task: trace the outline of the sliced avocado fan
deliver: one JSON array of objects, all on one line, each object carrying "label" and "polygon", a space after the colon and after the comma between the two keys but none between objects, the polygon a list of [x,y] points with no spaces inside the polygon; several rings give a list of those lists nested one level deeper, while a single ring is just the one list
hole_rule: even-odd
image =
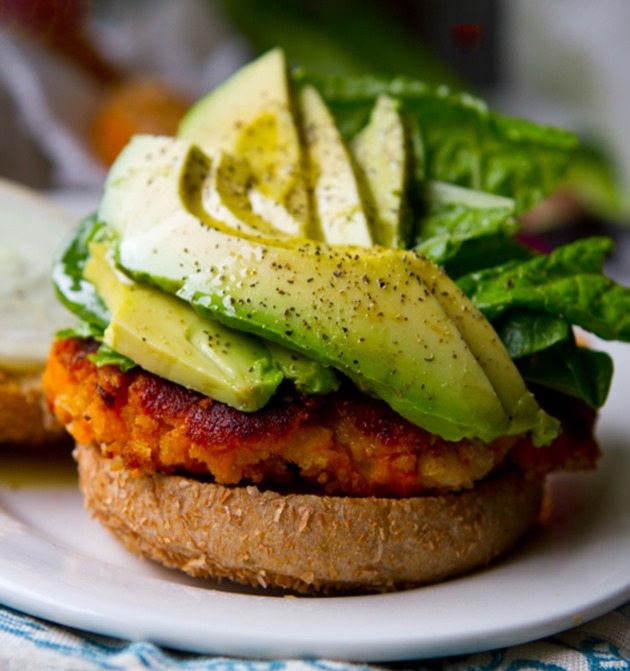
[{"label": "sliced avocado fan", "polygon": [[[114,229],[119,237],[117,262],[129,273],[187,301],[199,312],[238,330],[254,333],[345,373],[366,391],[383,399],[403,417],[449,440],[477,437],[487,442],[506,434],[532,429],[538,443],[555,436],[557,427],[537,406],[523,385],[514,399],[499,398],[492,377],[519,374],[498,357],[484,357],[482,366],[476,354],[482,346],[497,348],[496,335],[489,326],[487,332],[457,325],[484,319],[471,304],[460,309],[441,302],[438,294],[447,290],[452,300],[459,300],[460,292],[446,276],[435,277],[435,266],[416,253],[382,248],[324,244],[304,240],[269,238],[237,232],[214,219],[202,206],[201,194],[206,176],[198,168],[211,160],[196,147],[182,140],[137,136],[118,158],[107,182],[99,218]],[[475,333],[473,351],[461,332]],[[507,401],[516,415],[506,412]]]}]

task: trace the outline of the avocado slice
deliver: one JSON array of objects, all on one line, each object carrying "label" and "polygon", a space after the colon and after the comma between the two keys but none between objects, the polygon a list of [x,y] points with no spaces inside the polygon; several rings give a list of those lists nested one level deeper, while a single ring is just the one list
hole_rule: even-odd
[{"label": "avocado slice", "polygon": [[446,312],[466,341],[469,348],[485,372],[502,404],[509,419],[508,433],[514,435],[532,429],[532,437],[535,444],[545,444],[559,433],[560,427],[559,421],[550,416],[541,409],[533,395],[527,388],[521,375],[495,330],[485,318],[480,318],[480,314],[472,302],[437,264],[423,264],[421,275],[423,280],[438,299]]},{"label": "avocado slice", "polygon": [[254,411],[264,406],[274,393],[284,376],[267,351],[256,339],[199,316],[184,302],[153,287],[138,284],[116,269],[112,259],[108,256],[106,243],[92,243],[84,274],[85,279],[92,283],[105,302],[111,314],[111,320],[104,334],[104,343],[133,361],[148,371],[244,411]]},{"label": "avocado slice", "polygon": [[311,219],[306,186],[303,173],[303,152],[294,118],[286,59],[281,49],[273,49],[240,70],[220,86],[196,103],[182,119],[178,132],[179,136],[202,147],[207,151],[220,150],[237,157],[246,157],[251,169],[252,178],[249,190],[254,209],[261,217],[269,219],[266,214],[280,203],[288,215],[283,220],[283,229],[288,235],[308,236]]},{"label": "avocado slice", "polygon": [[[199,317],[189,305],[149,285],[139,285],[115,267],[109,243],[92,242],[83,277],[96,291],[109,313],[104,340],[105,344],[149,371],[245,411],[263,407],[278,384],[277,371],[282,373],[281,378],[292,382],[298,391],[309,394],[327,394],[339,388],[339,381],[333,370],[274,343],[260,341],[256,338],[223,326],[215,320]],[[268,371],[261,379],[256,374]]]},{"label": "avocado slice", "polygon": [[367,247],[372,245],[373,240],[357,180],[353,168],[349,152],[342,139],[330,113],[316,89],[311,86],[306,86],[299,92],[299,102],[309,167],[309,180],[313,205],[320,232],[320,238],[330,244],[353,244]]},{"label": "avocado slice", "polygon": [[[246,231],[250,233],[263,233],[269,236],[282,235],[282,231],[255,212],[249,197],[249,191],[252,178],[251,170],[248,163],[244,160],[230,155],[222,151],[216,151],[208,156],[207,165],[201,168],[206,176],[204,180],[202,196],[202,206],[213,217],[238,231]],[[274,221],[286,221],[286,210],[279,204],[277,216]]]},{"label": "avocado slice", "polygon": [[383,399],[403,417],[450,440],[472,437],[490,441],[506,433],[511,423],[486,374],[422,276],[429,262],[414,252],[340,245],[331,246],[313,241],[270,238],[240,234],[216,221],[200,208],[199,149],[179,139],[138,137],[120,155],[107,181],[99,217],[119,234],[118,261],[128,272],[182,298],[202,312],[238,329],[254,333],[344,372],[363,389]]},{"label": "avocado slice", "polygon": [[394,248],[406,248],[410,229],[410,218],[405,196],[409,174],[409,163],[404,126],[395,101],[386,95],[382,95],[377,99],[368,124],[353,140],[350,146],[363,186],[363,190],[371,204],[372,231],[376,244]]}]

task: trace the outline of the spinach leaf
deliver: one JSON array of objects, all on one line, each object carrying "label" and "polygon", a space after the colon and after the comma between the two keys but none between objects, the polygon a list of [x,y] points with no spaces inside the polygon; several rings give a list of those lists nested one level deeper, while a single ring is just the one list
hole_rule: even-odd
[{"label": "spinach leaf", "polygon": [[604,338],[630,341],[630,289],[621,286],[601,274],[603,263],[606,255],[612,248],[613,242],[606,238],[595,237],[577,241],[559,248],[548,255],[539,255],[527,261],[513,261],[497,267],[469,274],[459,279],[457,283],[489,320],[493,321],[509,308],[524,307],[562,318]]},{"label": "spinach leaf", "polygon": [[92,214],[83,219],[73,234],[67,241],[53,265],[52,279],[57,294],[61,302],[72,312],[84,321],[97,326],[104,330],[109,322],[109,314],[105,305],[92,284],[83,279],[83,271],[89,256],[89,244],[105,232],[104,224],[98,221],[96,215]]}]

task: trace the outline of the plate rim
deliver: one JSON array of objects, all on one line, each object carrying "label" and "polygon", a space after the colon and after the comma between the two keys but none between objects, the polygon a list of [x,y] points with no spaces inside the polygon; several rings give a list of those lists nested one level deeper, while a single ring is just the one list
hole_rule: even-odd
[{"label": "plate rim", "polygon": [[[523,566],[532,568],[546,557],[536,555],[536,539],[527,541],[521,551],[471,575],[438,584],[386,595],[284,599],[280,597],[213,591],[211,600],[200,598],[208,589],[173,582],[87,556],[19,521],[3,503],[4,488],[0,486],[0,603],[56,623],[102,635],[135,640],[148,640],[156,644],[191,652],[262,658],[321,656],[358,662],[395,661],[468,654],[525,643],[576,626],[576,614],[582,624],[630,600],[630,573],[622,562],[623,578],[597,595],[589,593],[588,599],[566,599],[543,616],[534,612],[493,628],[480,621],[467,632],[454,633],[452,627],[442,631],[421,632],[392,637],[385,628],[368,636],[336,637],[317,641],[305,631],[291,638],[278,633],[269,638],[269,634],[230,629],[213,622],[211,630],[199,624],[182,631],[154,613],[132,621],[114,613],[112,604],[90,602],[99,579],[113,572],[121,577],[119,590],[138,577],[168,596],[185,594],[192,604],[207,600],[211,609],[217,606],[239,608],[245,603],[250,618],[259,611],[276,612],[278,604],[305,604],[282,609],[290,614],[319,610],[312,604],[328,604],[328,614],[350,616],[356,603],[380,606],[384,603],[408,610],[414,599],[433,599],[442,593],[465,592],[501,579],[506,580]],[[42,553],[54,571],[45,578],[32,579],[42,559]],[[586,476],[593,487],[608,476],[609,465]],[[624,346],[623,354],[615,353],[620,367],[630,371],[630,347]],[[614,461],[615,448],[624,460],[630,459],[630,444],[625,441],[609,451]],[[621,512],[626,534],[619,539],[626,544],[630,538],[630,510]],[[615,428],[623,428],[623,415],[618,422],[610,424],[610,431],[601,432],[606,455],[606,435],[617,436]],[[612,528],[602,520],[600,533],[612,533]],[[618,369],[617,389],[626,384]],[[612,499],[607,505],[620,505]],[[65,599],[57,595],[65,590]],[[319,614],[311,612],[311,620]]]}]

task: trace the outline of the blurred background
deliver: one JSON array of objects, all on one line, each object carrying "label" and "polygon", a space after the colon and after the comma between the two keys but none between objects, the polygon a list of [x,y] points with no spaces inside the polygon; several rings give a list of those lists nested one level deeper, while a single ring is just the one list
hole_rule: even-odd
[{"label": "blurred background", "polygon": [[554,239],[603,230],[628,246],[630,175],[630,40],[630,2],[626,0],[487,0],[442,2],[438,0],[177,0],[0,0],[0,176],[56,193],[84,194],[86,202],[96,202],[107,167],[133,132],[173,132],[185,108],[258,53],[278,44],[284,47],[292,64],[314,70],[352,74],[403,75],[478,93],[500,112],[572,129],[584,140],[568,186],[532,214],[526,225]]}]

